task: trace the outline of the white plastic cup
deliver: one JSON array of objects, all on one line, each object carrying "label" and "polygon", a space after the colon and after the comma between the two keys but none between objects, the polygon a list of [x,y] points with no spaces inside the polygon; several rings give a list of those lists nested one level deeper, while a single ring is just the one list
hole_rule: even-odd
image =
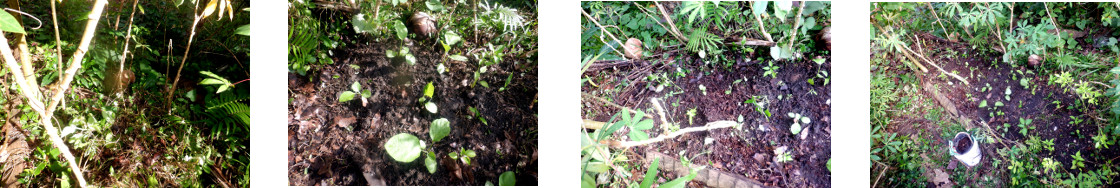
[{"label": "white plastic cup", "polygon": [[[969,134],[965,132],[959,132],[950,143],[950,148],[952,156],[963,163],[970,167],[977,165],[982,160],[982,155],[979,147],[979,143]],[[970,142],[971,142],[971,146],[965,153],[961,154],[956,151],[956,144],[962,139],[967,137]]]}]

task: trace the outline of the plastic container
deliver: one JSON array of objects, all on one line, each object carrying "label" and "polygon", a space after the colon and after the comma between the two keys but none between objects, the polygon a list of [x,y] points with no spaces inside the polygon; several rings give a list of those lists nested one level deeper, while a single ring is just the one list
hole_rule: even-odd
[{"label": "plastic container", "polygon": [[971,135],[965,132],[959,132],[949,143],[952,156],[963,163],[969,167],[973,167],[981,162],[982,156],[979,145]]}]

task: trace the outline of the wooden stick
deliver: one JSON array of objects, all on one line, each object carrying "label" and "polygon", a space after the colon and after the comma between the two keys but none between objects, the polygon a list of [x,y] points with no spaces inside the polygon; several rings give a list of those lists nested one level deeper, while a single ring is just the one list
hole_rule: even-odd
[{"label": "wooden stick", "polygon": [[56,69],[58,75],[63,75],[62,70],[64,66],[63,61],[63,52],[61,49],[62,44],[60,38],[58,28],[57,13],[56,8],[56,4],[54,0],[50,0],[51,4],[52,18],[54,25],[54,36],[56,40],[55,46],[56,48],[56,56],[57,64]]},{"label": "wooden stick", "polygon": [[657,98],[651,98],[651,102],[654,106],[658,113],[661,118],[662,122],[661,126],[664,132],[669,132],[668,130],[668,126],[666,125],[670,125],[673,123],[666,120],[666,116],[664,111],[665,111]]},{"label": "wooden stick", "polygon": [[[1049,17],[1051,22],[1054,26],[1056,31],[1058,31],[1057,36],[1059,41],[1062,41],[1061,34],[1062,29],[1061,28],[1060,26],[1056,24],[1056,22],[1053,17],[1047,3],[1043,2],[1044,6],[1048,16]],[[1062,50],[1066,47],[1060,47],[1058,48],[1061,54],[1064,54],[1064,50]]]},{"label": "wooden stick", "polygon": [[[933,66],[943,73],[951,76],[961,81],[966,85],[970,85],[970,83],[962,77],[956,74],[951,73],[946,71],[936,64],[930,60],[928,59],[923,55],[915,52],[908,47],[904,46],[901,46],[909,52],[914,54],[924,60],[932,66]],[[914,35],[915,41],[917,41],[917,37],[918,36]]]},{"label": "wooden stick", "polygon": [[[128,28],[126,29],[126,33],[124,48],[120,58],[119,65],[116,77],[121,78],[124,73],[124,67],[126,60],[127,55],[129,52],[129,46],[131,39],[131,31],[133,24],[134,17],[136,10],[137,5],[139,0],[134,0],[134,5],[130,14]],[[116,79],[116,83],[113,84],[120,86],[122,92],[126,86],[122,85],[121,79]]]},{"label": "wooden stick", "polygon": [[678,130],[678,131],[667,134],[662,135],[655,138],[648,139],[643,141],[626,141],[620,142],[616,141],[608,142],[611,147],[618,148],[630,148],[630,147],[646,145],[662,141],[682,135],[686,133],[702,131],[708,131],[714,129],[734,127],[740,123],[733,121],[728,121],[723,121],[708,122],[705,126],[701,127],[691,127]]}]

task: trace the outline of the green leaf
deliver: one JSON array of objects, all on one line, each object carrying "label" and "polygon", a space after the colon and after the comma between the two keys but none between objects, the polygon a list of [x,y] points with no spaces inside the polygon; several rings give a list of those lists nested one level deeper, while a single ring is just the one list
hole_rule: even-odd
[{"label": "green leaf", "polygon": [[396,51],[392,50],[386,50],[386,56],[391,59],[396,57],[397,56]]},{"label": "green leaf", "polygon": [[425,166],[428,170],[430,174],[434,174],[436,172],[438,163],[436,161],[434,155],[430,155],[427,157],[425,157]]},{"label": "green leaf", "polygon": [[434,12],[443,12],[447,10],[445,8],[439,0],[428,0],[426,3],[426,4],[429,9],[430,10]]},{"label": "green leaf", "polygon": [[647,119],[643,120],[634,125],[634,129],[639,130],[647,130],[652,128],[653,124],[653,120],[651,119]]},{"label": "green leaf", "polygon": [[365,90],[363,90],[361,94],[363,98],[367,98],[371,96],[371,91],[367,89]]},{"label": "green leaf", "polygon": [[203,80],[198,84],[205,85],[221,85],[225,83],[220,80],[219,80],[211,78],[208,78]]},{"label": "green leaf", "polygon": [[250,24],[246,24],[244,25],[239,27],[235,30],[235,34],[247,36],[250,36]]},{"label": "green leaf", "polygon": [[464,155],[462,156],[472,157],[472,158],[477,156],[475,151],[473,150],[465,150],[462,154]]},{"label": "green leaf", "polygon": [[354,97],[355,93],[351,91],[346,91],[342,92],[338,100],[340,101],[338,102],[346,102],[352,100]]},{"label": "green leaf", "polygon": [[436,103],[430,101],[426,103],[425,104],[425,109],[434,114],[436,114],[438,109],[436,105]]},{"label": "green leaf", "polygon": [[[367,20],[365,19],[365,15],[363,14],[357,14],[353,16],[351,20],[352,26],[355,31],[355,33],[368,33],[376,31],[376,27]],[[248,25],[249,24],[244,25],[247,27]],[[245,30],[248,31],[248,29]]]},{"label": "green leaf", "polygon": [[415,65],[417,61],[417,59],[411,54],[406,54],[404,55],[406,62],[410,65]]},{"label": "green leaf", "polygon": [[635,130],[633,130],[628,133],[628,134],[633,141],[643,141],[648,139],[648,133],[647,133],[643,131]]},{"label": "green leaf", "polygon": [[444,138],[449,135],[450,131],[449,122],[446,118],[440,118],[432,121],[429,129],[429,133],[433,143],[441,141]]},{"label": "green leaf", "polygon": [[507,172],[502,173],[499,178],[499,186],[515,186],[516,180],[516,178],[514,172],[510,171],[505,171]]},{"label": "green leaf", "polygon": [[0,30],[8,32],[15,33],[26,34],[25,30],[23,29],[22,25],[19,24],[15,17],[14,17],[6,11],[0,11],[0,25]]},{"label": "green leaf", "polygon": [[792,134],[797,135],[801,130],[801,125],[799,123],[795,123],[791,125],[790,130]]},{"label": "green leaf", "polygon": [[429,82],[425,87],[424,92],[424,96],[431,99],[434,94],[434,87],[433,82]]},{"label": "green leaf", "polygon": [[449,59],[456,61],[460,61],[464,62],[468,61],[467,57],[460,55],[452,55],[448,57],[451,58]]},{"label": "green leaf", "polygon": [[696,174],[694,171],[687,176],[678,178],[666,183],[658,187],[663,188],[684,188],[687,184],[690,181],[694,178],[695,178]]},{"label": "green leaf", "polygon": [[485,81],[479,81],[479,85],[480,84],[485,87],[488,88],[489,88],[489,86],[487,82]]},{"label": "green leaf", "polygon": [[986,100],[982,100],[978,107],[979,108],[983,108],[988,106],[988,105]]},{"label": "green leaf", "polygon": [[396,161],[408,163],[413,161],[420,156],[421,152],[421,143],[419,139],[415,136],[411,134],[407,133],[400,133],[390,138],[384,145],[388,154]]},{"label": "green leaf", "polygon": [[447,45],[452,46],[453,46],[461,41],[461,37],[458,34],[451,30],[446,30],[444,33],[444,37],[447,44]]},{"label": "green leaf", "polygon": [[406,38],[408,30],[404,23],[398,20],[399,21],[395,21],[394,26],[398,39],[403,40]]},{"label": "green leaf", "polygon": [[459,154],[456,152],[452,152],[448,154],[449,156],[450,157],[454,159],[458,159],[459,158]]},{"label": "green leaf", "polygon": [[352,91],[357,92],[361,90],[361,86],[356,80],[351,86]]},{"label": "green leaf", "polygon": [[648,188],[656,181],[657,177],[658,170],[660,158],[654,158],[654,160],[650,165],[650,166],[645,174],[643,181],[640,184],[639,188]]}]

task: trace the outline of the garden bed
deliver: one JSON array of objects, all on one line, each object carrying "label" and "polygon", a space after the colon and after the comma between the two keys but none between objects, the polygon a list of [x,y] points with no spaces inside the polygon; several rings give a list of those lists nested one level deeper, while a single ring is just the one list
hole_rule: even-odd
[{"label": "garden bed", "polygon": [[[516,172],[517,185],[537,185],[537,75],[535,57],[507,57],[506,61],[493,65],[480,79],[490,83],[488,88],[481,85],[470,86],[479,64],[473,61],[467,62],[446,61],[446,73],[437,72],[437,64],[442,61],[442,49],[424,47],[432,41],[417,41],[411,48],[417,59],[415,65],[390,60],[385,53],[389,44],[379,43],[354,45],[335,51],[334,64],[321,67],[318,72],[310,72],[305,76],[289,74],[290,101],[289,105],[288,146],[289,184],[294,185],[370,185],[363,175],[372,175],[390,185],[481,185],[485,182],[498,183],[499,174],[508,171]],[[406,163],[393,160],[386,152],[384,145],[388,138],[399,133],[411,133],[429,144],[442,162],[434,174],[428,173],[421,159]],[[455,161],[446,154],[461,148],[472,149],[478,153],[468,169],[448,170]],[[437,118],[447,118],[451,126],[450,135],[439,142],[431,143],[428,132],[428,125]],[[359,99],[340,103],[338,99],[340,92],[349,90],[355,81],[372,92],[366,105]],[[429,113],[418,101],[427,82],[433,82],[435,89],[433,100],[438,106],[438,114]],[[474,107],[487,123],[475,117],[469,107]],[[509,83],[504,90],[500,91],[508,77]]]},{"label": "garden bed", "polygon": [[[728,128],[685,134],[679,137],[648,145],[632,148],[636,153],[657,152],[690,159],[692,163],[706,166],[711,169],[742,175],[770,186],[806,187],[829,187],[831,178],[827,163],[831,158],[830,85],[824,85],[822,79],[815,76],[822,70],[830,70],[831,62],[826,59],[821,66],[809,60],[773,63],[780,66],[776,78],[762,75],[768,60],[745,61],[747,54],[733,54],[738,61],[730,68],[712,68],[688,57],[674,60],[679,54],[664,52],[660,59],[650,61],[671,62],[675,61],[695,63],[654,64],[644,61],[632,62],[635,66],[605,68],[596,72],[588,72],[584,74],[593,84],[584,84],[582,89],[585,93],[610,99],[614,103],[653,114],[659,125],[649,132],[651,138],[665,133],[659,116],[651,103],[649,98],[658,98],[667,112],[666,118],[683,128],[704,126],[708,122],[725,120],[738,121],[742,117],[742,129]],[[621,109],[602,104],[585,96],[582,112],[583,118],[606,122]],[[679,78],[670,80],[671,85],[658,92],[656,88],[658,83],[645,80],[645,75],[661,73],[673,73],[679,70],[676,66],[684,70],[694,70]],[[791,133],[790,127],[794,120],[786,113],[798,113],[811,118],[806,139],[801,139]],[[778,163],[774,161],[774,149],[784,146],[788,147],[793,161]],[[756,109],[754,103],[744,103],[753,98],[771,101],[764,106],[772,115],[768,117]],[[645,169],[631,169],[635,177],[640,177]],[[684,176],[679,174],[664,174],[667,179]],[[690,109],[696,109],[693,118],[689,120]],[[815,78],[815,84],[809,84],[807,79]],[[698,182],[692,182],[691,186],[700,186]],[[705,143],[709,138],[713,142]]]}]

